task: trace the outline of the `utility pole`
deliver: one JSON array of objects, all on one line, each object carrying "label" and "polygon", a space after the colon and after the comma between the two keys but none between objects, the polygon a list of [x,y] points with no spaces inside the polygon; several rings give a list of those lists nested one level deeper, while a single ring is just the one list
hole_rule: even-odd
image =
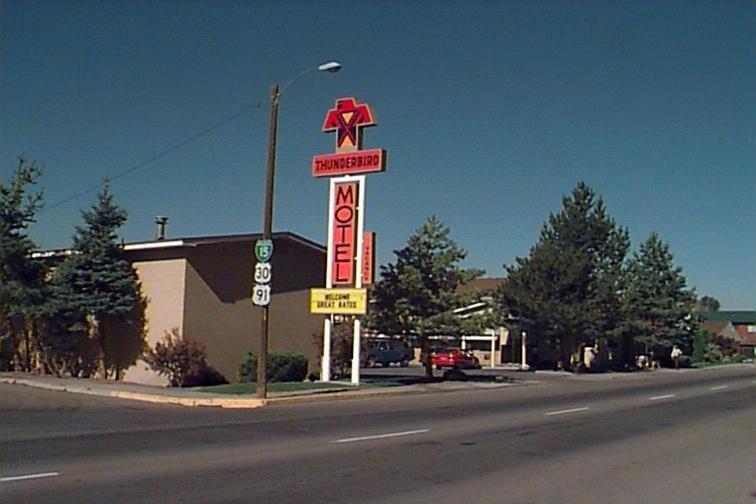
[{"label": "utility pole", "polygon": [[[277,134],[279,86],[275,84],[271,87],[269,121],[269,138],[267,154],[266,179],[264,205],[264,222],[262,238],[269,241],[272,235],[273,200],[274,192],[275,164]],[[266,374],[268,347],[269,319],[269,304],[265,304],[262,309],[260,347],[257,362],[257,380],[256,393],[257,397],[263,399],[267,397],[267,378]]]},{"label": "utility pole", "polygon": [[[272,253],[272,226],[276,155],[278,110],[280,97],[289,86],[302,77],[313,72],[323,72],[336,73],[341,69],[341,65],[335,61],[330,61],[313,68],[307,69],[294,77],[280,89],[278,84],[272,84],[270,98],[269,125],[269,135],[267,155],[266,176],[264,204],[264,219],[262,241],[270,247],[264,257],[258,256],[258,261],[264,263],[268,261]],[[266,373],[267,367],[270,313],[269,304],[272,298],[270,285],[264,286],[266,290],[264,291],[261,286],[255,285],[255,291],[259,287],[261,293],[267,291],[267,295],[253,296],[253,301],[262,307],[260,346],[257,362],[256,383],[256,394],[258,398],[263,399],[267,398],[267,378]],[[266,281],[270,283],[270,272]],[[256,256],[258,251],[256,246]]]}]

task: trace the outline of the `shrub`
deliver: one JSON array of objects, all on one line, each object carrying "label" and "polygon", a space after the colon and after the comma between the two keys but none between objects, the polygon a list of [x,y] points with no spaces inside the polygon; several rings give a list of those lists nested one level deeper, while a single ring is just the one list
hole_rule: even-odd
[{"label": "shrub", "polygon": [[745,361],[746,360],[743,354],[736,353],[731,356],[731,362],[734,363],[741,363]]},{"label": "shrub", "polygon": [[185,376],[183,383],[180,385],[183,387],[191,387],[210,386],[227,384],[228,382],[223,375],[214,368],[205,364],[204,367],[199,367],[196,371]]},{"label": "shrub", "polygon": [[723,359],[723,354],[719,346],[714,343],[709,343],[706,347],[704,354],[704,362],[719,362]]},{"label": "shrub", "polygon": [[[266,370],[267,381],[272,382],[302,382],[307,375],[308,362],[303,354],[294,352],[269,352]],[[239,366],[239,380],[249,382],[256,381],[257,365],[257,355],[250,352]]]},{"label": "shrub", "polygon": [[[335,324],[331,333],[330,374],[331,379],[337,379],[349,375],[351,371],[353,336],[351,324]],[[313,343],[318,349],[318,359],[316,364],[319,370],[322,365],[323,345],[324,339],[322,331],[312,334],[312,339]],[[363,363],[367,361],[367,347],[366,340],[362,339],[361,360]]]},{"label": "shrub", "polygon": [[168,378],[170,386],[175,387],[210,386],[227,383],[226,379],[216,370],[206,363],[206,348],[202,343],[192,339],[185,335],[180,335],[176,327],[170,333],[166,332],[164,338],[156,344],[154,350],[147,350],[144,355],[144,359],[152,370]]}]

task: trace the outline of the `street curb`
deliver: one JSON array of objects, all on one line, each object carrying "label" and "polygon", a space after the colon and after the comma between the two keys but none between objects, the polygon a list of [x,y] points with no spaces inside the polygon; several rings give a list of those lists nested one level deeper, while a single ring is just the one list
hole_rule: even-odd
[{"label": "street curb", "polygon": [[[45,383],[30,379],[0,377],[0,383],[16,384],[49,390],[139,401],[162,404],[173,404],[191,407],[216,407],[232,409],[251,409],[276,404],[294,404],[325,401],[336,401],[381,397],[457,392],[467,390],[463,386],[429,390],[421,388],[395,387],[382,389],[354,391],[349,390],[285,396],[281,397],[270,397],[265,399],[230,397],[186,397],[162,394],[155,394],[117,390],[106,391],[84,386],[70,386]],[[494,385],[478,388],[482,390],[489,390],[519,385],[532,385],[538,381],[527,381],[516,383],[499,383]]]},{"label": "street curb", "polygon": [[14,378],[0,378],[0,383],[17,384],[48,390],[59,391],[104,397],[111,397],[146,402],[168,404],[173,404],[194,407],[248,408],[248,409],[261,407],[267,404],[268,400],[253,398],[186,397],[158,394],[153,394],[138,392],[131,392],[118,390],[106,391],[98,390],[88,387],[58,385],[38,382],[34,380]]},{"label": "street curb", "polygon": [[217,407],[233,409],[239,409],[244,408],[249,409],[258,408],[266,405],[268,400],[253,398],[199,398],[188,398],[184,397],[139,393],[120,391],[112,391],[109,396],[125,399],[147,402],[169,404],[174,404],[192,407]]}]

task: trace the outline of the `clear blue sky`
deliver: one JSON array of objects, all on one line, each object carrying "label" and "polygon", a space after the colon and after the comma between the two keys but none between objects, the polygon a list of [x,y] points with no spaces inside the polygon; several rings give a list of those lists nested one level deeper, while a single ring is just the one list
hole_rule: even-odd
[{"label": "clear blue sky", "polygon": [[631,232],[634,248],[653,231],[660,233],[698,293],[716,296],[727,309],[756,309],[756,149],[754,123],[756,116],[756,8],[752,2],[451,2],[61,1],[2,1],[0,178],[6,180],[21,152],[47,166],[42,182],[48,206],[31,232],[41,248],[67,247],[81,210],[94,202],[94,191],[61,205],[54,205],[181,142],[254,103],[263,102],[198,139],[114,181],[116,199],[131,215],[122,235],[128,242],[152,238],[154,215],[170,216],[169,237],[254,232],[261,230],[269,87],[325,60],[338,59],[345,68],[338,74],[310,74],[288,89],[281,102],[274,229],[293,231],[320,242],[326,241],[327,181],[310,177],[310,157],[333,151],[334,136],[319,131],[326,112],[338,97],[355,96],[372,106],[380,126],[365,131],[365,147],[388,150],[387,172],[368,176],[366,226],[379,234],[379,263],[387,262],[426,217],[434,213],[451,227],[453,238],[470,252],[466,264],[485,269],[488,276],[502,276],[502,265],[528,253],[549,213],[560,210],[561,198],[583,179],[603,197],[611,215]]}]

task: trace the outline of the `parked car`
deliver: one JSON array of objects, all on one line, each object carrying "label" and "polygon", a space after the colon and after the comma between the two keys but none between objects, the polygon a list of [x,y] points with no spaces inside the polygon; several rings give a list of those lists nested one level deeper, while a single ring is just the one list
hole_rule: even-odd
[{"label": "parked car", "polygon": [[480,364],[479,359],[470,352],[457,347],[448,347],[439,350],[431,354],[432,363],[436,368],[465,369],[480,369]]},{"label": "parked car", "polygon": [[388,366],[393,363],[397,363],[403,367],[407,367],[414,356],[412,349],[407,347],[401,340],[385,339],[377,339],[375,340],[368,340],[366,355],[363,359],[365,367],[373,367],[377,365]]}]

